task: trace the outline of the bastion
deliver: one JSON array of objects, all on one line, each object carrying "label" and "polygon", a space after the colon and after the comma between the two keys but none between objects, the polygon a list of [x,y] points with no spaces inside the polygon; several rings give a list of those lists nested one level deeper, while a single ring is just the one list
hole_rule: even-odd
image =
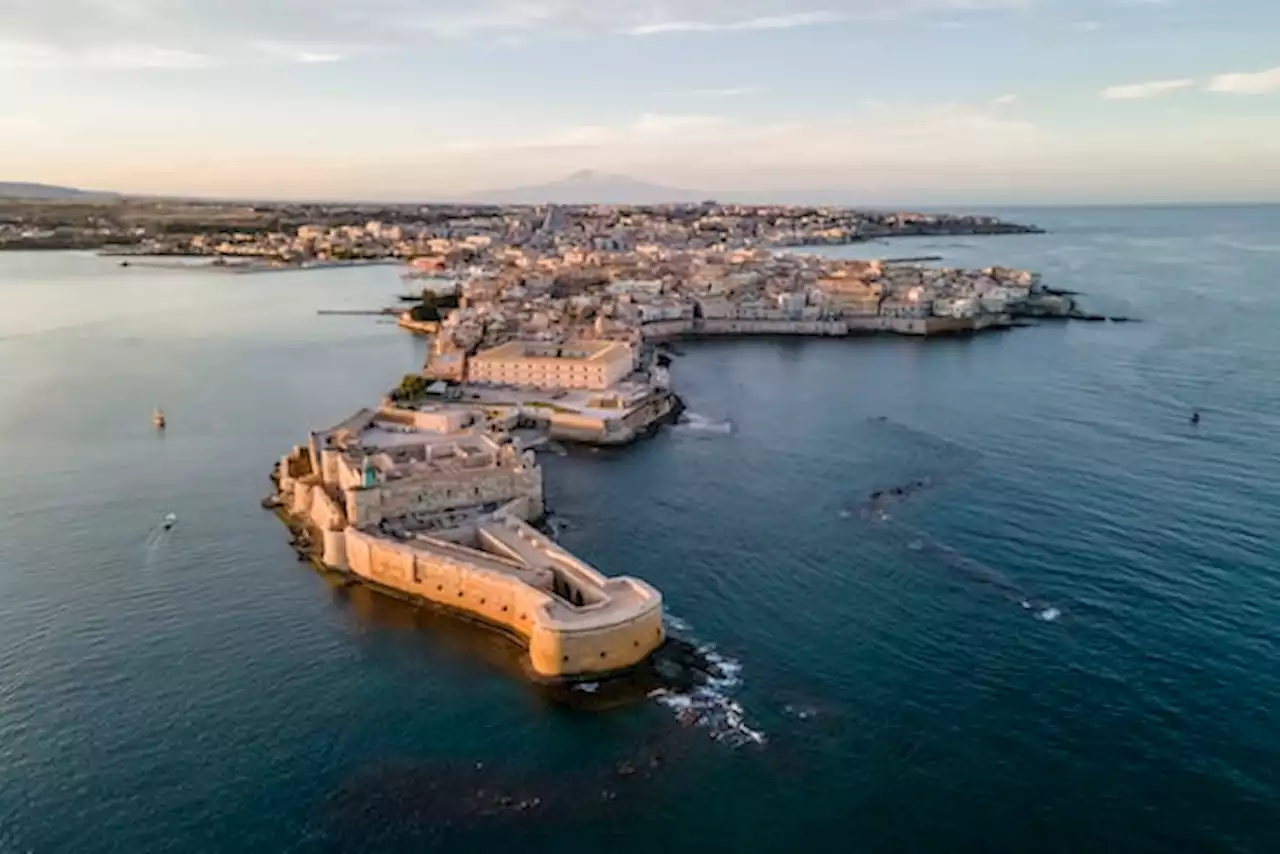
[{"label": "bastion", "polygon": [[532,674],[543,679],[593,678],[642,663],[664,640],[661,594],[645,582],[628,577],[606,577],[531,526],[544,512],[542,473],[532,451],[520,451],[502,427],[477,410],[428,406],[415,409],[394,408],[364,409],[330,430],[310,434],[307,445],[296,447],[278,463],[276,505],[305,536],[320,564],[395,595],[442,606],[496,627],[527,647]]}]

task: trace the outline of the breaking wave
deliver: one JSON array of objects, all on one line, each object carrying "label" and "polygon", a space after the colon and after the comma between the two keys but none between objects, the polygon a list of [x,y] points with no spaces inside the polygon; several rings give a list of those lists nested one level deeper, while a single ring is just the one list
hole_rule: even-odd
[{"label": "breaking wave", "polygon": [[728,420],[718,421],[695,412],[685,412],[676,426],[684,431],[726,435],[734,432],[734,424]]},{"label": "breaking wave", "polygon": [[[650,692],[649,696],[673,712],[682,725],[707,729],[714,740],[736,747],[765,744],[766,734],[748,725],[746,710],[732,695],[742,684],[742,663],[720,653],[713,644],[705,643],[690,636],[682,639],[694,647],[705,663],[704,678],[695,686],[684,691],[662,688]],[[668,616],[666,620],[668,628],[672,633],[687,634],[691,631],[688,624],[676,617]]]}]

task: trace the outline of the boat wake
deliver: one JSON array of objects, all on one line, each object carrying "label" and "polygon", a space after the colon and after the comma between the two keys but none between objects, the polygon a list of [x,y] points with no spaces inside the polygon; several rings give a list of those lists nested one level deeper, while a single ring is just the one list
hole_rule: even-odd
[{"label": "boat wake", "polygon": [[169,514],[149,531],[144,541],[143,546],[146,567],[150,568],[169,539],[173,528],[176,523],[176,516]]},{"label": "boat wake", "polygon": [[702,678],[694,686],[681,690],[662,688],[650,692],[649,696],[673,712],[682,725],[707,729],[714,740],[736,747],[765,744],[766,734],[749,726],[745,709],[732,695],[742,683],[742,663],[721,653],[713,645],[694,639],[687,623],[674,616],[667,616],[668,633],[693,647],[702,661]]},{"label": "boat wake", "polygon": [[686,412],[681,415],[680,420],[676,426],[680,430],[691,432],[726,435],[733,433],[734,429],[733,423],[728,420],[718,421],[697,413]]},{"label": "boat wake", "polygon": [[913,527],[899,525],[911,538],[907,545],[909,550],[927,554],[971,581],[994,589],[1007,599],[1029,612],[1037,619],[1044,622],[1057,622],[1063,615],[1062,610],[1041,598],[1033,595],[1006,574],[997,569],[969,556]]}]

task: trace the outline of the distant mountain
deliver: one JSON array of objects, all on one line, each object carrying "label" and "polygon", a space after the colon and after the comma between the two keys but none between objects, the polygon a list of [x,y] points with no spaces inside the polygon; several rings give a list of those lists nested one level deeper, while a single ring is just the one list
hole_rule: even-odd
[{"label": "distant mountain", "polygon": [[98,200],[114,198],[117,194],[34,183],[14,182],[0,182],[0,198],[40,200]]},{"label": "distant mountain", "polygon": [[541,185],[528,186],[477,193],[469,200],[490,203],[527,204],[627,204],[640,205],[702,201],[705,197],[693,191],[672,188],[636,180],[628,176],[581,169],[561,180]]}]

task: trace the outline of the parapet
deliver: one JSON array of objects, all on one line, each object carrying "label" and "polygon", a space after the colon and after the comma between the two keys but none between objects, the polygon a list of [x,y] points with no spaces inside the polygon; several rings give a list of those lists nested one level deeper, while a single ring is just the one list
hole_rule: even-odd
[{"label": "parapet", "polygon": [[347,529],[344,554],[351,572],[377,585],[459,611],[506,630],[528,647],[531,668],[539,677],[551,679],[585,678],[624,669],[641,662],[664,641],[661,595],[649,585],[632,578],[607,578],[518,519],[502,514],[476,525],[465,543],[424,535],[401,540],[366,531]]}]

